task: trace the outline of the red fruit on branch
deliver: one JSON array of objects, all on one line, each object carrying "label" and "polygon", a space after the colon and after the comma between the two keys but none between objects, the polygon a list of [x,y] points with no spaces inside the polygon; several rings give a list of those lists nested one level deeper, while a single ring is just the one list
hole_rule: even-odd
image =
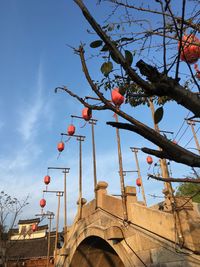
[{"label": "red fruit on branch", "polygon": [[[181,60],[186,62],[190,64],[192,64],[196,62],[200,57],[200,40],[193,34],[189,35],[184,35],[182,39],[182,48],[181,52],[180,57]],[[179,41],[178,48],[180,47],[180,43]]]},{"label": "red fruit on branch", "polygon": [[71,124],[70,126],[69,124],[67,131],[68,135],[72,136],[73,134],[74,136],[75,130],[75,126]]},{"label": "red fruit on branch", "polygon": [[111,93],[112,102],[117,106],[120,106],[124,101],[124,96],[120,94],[119,89],[120,88],[114,88]]},{"label": "red fruit on branch", "polygon": [[198,67],[198,64],[194,64],[194,68],[196,72],[196,74],[195,75],[198,80],[200,80],[200,71]]}]

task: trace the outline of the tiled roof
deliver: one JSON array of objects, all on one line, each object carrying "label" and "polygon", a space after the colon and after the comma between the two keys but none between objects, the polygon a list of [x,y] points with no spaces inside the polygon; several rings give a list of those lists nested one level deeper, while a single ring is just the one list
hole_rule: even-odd
[{"label": "tiled roof", "polygon": [[[40,258],[48,256],[47,255],[48,240],[47,237],[43,237],[45,238],[31,239],[17,240],[9,241],[8,248],[8,256],[9,260],[20,259]],[[55,245],[55,232],[51,232],[50,245],[50,256],[53,256],[53,253]]]},{"label": "tiled roof", "polygon": [[33,218],[33,219],[19,220],[18,224],[25,224],[38,223],[40,222],[40,219],[38,218]]}]

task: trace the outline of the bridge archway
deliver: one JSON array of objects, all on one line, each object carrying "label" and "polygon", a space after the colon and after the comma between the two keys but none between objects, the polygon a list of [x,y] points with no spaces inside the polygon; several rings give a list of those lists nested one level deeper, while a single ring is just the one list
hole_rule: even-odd
[{"label": "bridge archway", "polygon": [[113,248],[103,239],[99,237],[95,236],[90,236],[85,239],[80,243],[75,252],[73,256],[72,260],[70,264],[70,267],[75,267],[79,266],[84,267],[124,267],[124,265],[120,258]]}]

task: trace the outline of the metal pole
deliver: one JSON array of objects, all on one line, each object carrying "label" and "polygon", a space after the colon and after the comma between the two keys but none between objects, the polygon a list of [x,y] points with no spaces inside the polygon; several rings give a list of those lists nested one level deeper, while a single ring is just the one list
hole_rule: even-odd
[{"label": "metal pole", "polygon": [[[119,166],[120,182],[121,189],[122,201],[123,210],[124,216],[124,220],[127,221],[128,219],[127,209],[126,200],[125,190],[124,177],[123,169],[122,156],[121,148],[120,137],[119,130],[120,129],[116,128],[117,141],[118,149],[118,156]],[[119,115],[115,114],[116,122],[118,122],[118,116]]]},{"label": "metal pole", "polygon": [[[176,217],[178,221],[178,227],[177,231],[178,235],[178,239],[181,246],[182,246],[184,242],[184,238],[183,234],[182,227],[178,210],[176,210],[176,199],[173,192],[172,184],[170,183],[164,183],[165,187],[165,196],[168,197],[171,204],[172,211],[174,215],[175,222],[176,224]],[[169,177],[169,173],[166,159],[160,159],[160,163],[161,167],[162,175],[163,178],[167,178]],[[152,100],[150,97],[149,103],[152,114],[153,120],[154,121],[154,112],[155,114],[154,105]],[[160,132],[160,130],[157,124],[154,123],[154,128],[159,134]],[[159,150],[163,150],[160,148],[159,146]]]},{"label": "metal pole", "polygon": [[196,145],[197,149],[200,155],[200,147],[197,137],[194,127],[195,123],[192,121],[188,121],[188,123],[191,127],[194,138]]},{"label": "metal pole", "polygon": [[50,215],[49,218],[49,225],[48,240],[48,245],[47,260],[47,267],[49,267],[49,263],[50,253],[50,241],[51,229],[51,225],[52,215]]},{"label": "metal pole", "polygon": [[[162,176],[163,178],[167,178],[169,177],[169,173],[167,165],[166,159],[160,159],[160,161]],[[160,128],[159,130],[158,123],[157,125],[154,121],[154,115],[155,111],[153,102],[151,98],[150,97],[149,103],[151,111],[154,124],[154,128],[159,134],[160,132]],[[164,182],[164,186],[167,191],[172,194],[173,191],[171,183],[168,183]],[[163,150],[160,148],[159,146],[159,150]]]},{"label": "metal pole", "polygon": [[91,121],[93,122],[88,122],[91,123],[92,135],[92,140],[93,156],[93,165],[94,181],[94,189],[96,204],[96,209],[97,207],[97,190],[96,192],[97,181],[96,166],[96,160],[95,145],[94,130],[94,126],[95,122]]},{"label": "metal pole", "polygon": [[82,215],[82,202],[81,204],[82,200],[82,143],[81,145],[82,139],[80,138],[76,139],[79,140],[79,219],[81,219]]},{"label": "metal pole", "polygon": [[140,170],[139,163],[137,155],[138,151],[139,150],[135,149],[133,151],[135,155],[136,164],[137,168],[138,176],[140,178],[141,182],[141,186],[143,199],[146,206],[147,206],[147,204],[145,194],[143,183],[141,174]]},{"label": "metal pole", "polygon": [[67,225],[67,196],[66,193],[67,195],[66,188],[66,170],[64,170],[64,229],[66,229]]},{"label": "metal pole", "polygon": [[57,194],[58,198],[58,203],[57,212],[56,227],[56,231],[55,246],[55,263],[56,265],[57,251],[58,236],[59,226],[59,219],[60,205],[60,201],[61,193],[59,193]]}]

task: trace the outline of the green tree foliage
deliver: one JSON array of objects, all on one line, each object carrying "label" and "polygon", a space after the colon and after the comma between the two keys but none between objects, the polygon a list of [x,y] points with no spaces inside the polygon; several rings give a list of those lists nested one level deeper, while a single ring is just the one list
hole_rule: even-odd
[{"label": "green tree foliage", "polygon": [[200,203],[200,184],[188,183],[183,183],[178,187],[176,195],[179,196],[189,196],[193,198],[191,199],[195,202]]}]

